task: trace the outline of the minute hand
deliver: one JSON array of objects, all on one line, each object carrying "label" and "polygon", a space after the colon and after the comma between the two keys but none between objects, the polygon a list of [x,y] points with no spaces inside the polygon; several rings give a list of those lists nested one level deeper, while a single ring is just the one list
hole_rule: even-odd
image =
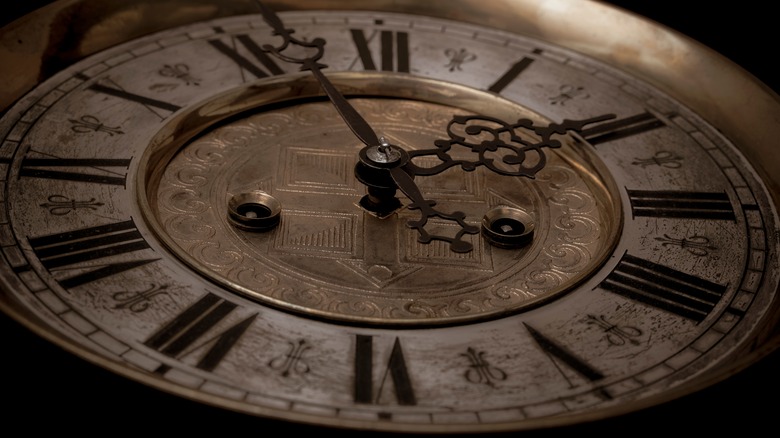
[{"label": "minute hand", "polygon": [[[310,71],[320,84],[342,118],[358,139],[368,148],[378,148],[379,153],[388,158],[392,152],[392,148],[399,148],[381,141],[371,126],[347,100],[320,70],[328,66],[318,62],[324,52],[325,39],[316,38],[309,42],[298,40],[292,36],[294,30],[285,28],[284,24],[275,12],[258,1],[259,6],[264,19],[274,30],[274,34],[282,37],[282,44],[277,47],[265,44],[262,49],[287,62],[301,64],[300,71]],[[463,234],[477,234],[480,229],[465,222],[465,214],[459,211],[451,213],[442,212],[433,208],[436,201],[425,199],[412,177],[400,166],[389,166],[387,169],[395,185],[413,202],[407,207],[411,210],[420,209],[420,220],[410,220],[407,225],[419,232],[418,241],[426,244],[434,240],[449,241],[451,250],[458,252],[467,252],[473,249],[472,244],[462,240]],[[429,218],[435,216],[458,223],[459,229],[455,237],[431,234],[424,228]],[[293,58],[282,53],[290,44],[315,50],[313,54],[305,58]]]},{"label": "minute hand", "polygon": [[371,126],[335,87],[320,70],[317,66],[310,68],[313,75],[319,82],[338,112],[350,129],[356,136],[359,140],[367,146],[380,146],[380,141],[377,135]]},{"label": "minute hand", "polygon": [[[346,99],[322,72],[321,69],[328,66],[317,61],[324,55],[325,40],[321,38],[316,38],[309,42],[298,40],[292,36],[294,30],[285,28],[284,24],[275,12],[258,1],[259,6],[264,19],[274,30],[274,34],[282,37],[283,41],[277,48],[270,45],[264,45],[263,50],[267,51],[287,62],[301,64],[300,71],[310,71],[319,83],[342,118],[359,140],[367,146],[379,146],[380,142],[378,136],[369,124]],[[315,49],[313,54],[305,58],[294,58],[281,53],[291,44],[301,47]]]}]

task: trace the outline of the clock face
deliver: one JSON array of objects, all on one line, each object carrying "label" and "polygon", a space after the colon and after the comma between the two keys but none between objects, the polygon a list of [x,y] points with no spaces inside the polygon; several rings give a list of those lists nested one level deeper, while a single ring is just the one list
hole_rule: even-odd
[{"label": "clock face", "polygon": [[[247,415],[302,424],[401,432],[490,432],[570,425],[606,419],[669,401],[725,377],[765,337],[777,315],[777,214],[772,182],[764,173],[778,164],[769,156],[760,168],[754,162],[775,125],[738,129],[721,119],[726,110],[709,108],[664,82],[538,37],[403,8],[377,8],[381,11],[308,9],[225,16],[172,27],[102,50],[53,75],[7,108],[0,123],[4,187],[2,283],[4,309],[67,349],[114,372],[172,394]],[[354,110],[387,143],[380,156],[368,154],[359,124],[342,113]],[[401,176],[376,163],[392,160],[388,147],[410,157]],[[334,104],[321,90],[330,84],[350,99]],[[778,111],[774,98],[746,86],[770,111]],[[305,58],[320,63],[301,71]],[[522,237],[500,245],[514,231]],[[544,6],[518,1],[529,10]],[[390,196],[382,191],[390,174]]]}]

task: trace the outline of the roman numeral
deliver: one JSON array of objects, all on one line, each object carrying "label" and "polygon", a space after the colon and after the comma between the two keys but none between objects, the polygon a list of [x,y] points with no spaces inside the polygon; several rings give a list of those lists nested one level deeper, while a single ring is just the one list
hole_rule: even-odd
[{"label": "roman numeral", "polygon": [[649,112],[645,112],[634,116],[603,123],[581,131],[581,136],[591,144],[596,145],[632,136],[665,126],[664,123]]},{"label": "roman numeral", "polygon": [[627,190],[632,208],[632,212],[635,217],[653,217],[722,220],[736,220],[728,195],[722,192],[661,191]]},{"label": "roman numeral", "polygon": [[[149,337],[143,344],[173,358],[202,349],[207,348],[196,364],[197,368],[207,371],[214,370],[256,318],[256,313],[249,316],[205,340],[201,340],[204,336],[239,306],[210,293],[209,292]],[[167,370],[167,366],[163,366],[157,371],[161,373]]]},{"label": "roman numeral", "polygon": [[[381,66],[381,71],[392,71],[409,73],[410,69],[410,56],[408,38],[408,33],[384,30],[378,32],[380,36],[380,44]],[[352,37],[358,51],[358,56],[362,63],[365,70],[377,70],[376,64],[373,58],[369,45],[370,40],[374,38],[377,33],[376,31],[367,39],[365,33],[359,29],[351,29]]]},{"label": "roman numeral", "polygon": [[[25,157],[22,161],[19,176],[24,177],[42,178],[75,181],[90,183],[125,186],[126,180],[126,173],[121,173],[110,170],[107,168],[122,168],[126,170],[130,166],[131,159],[86,159],[80,158],[74,159],[52,158],[29,158]],[[79,173],[69,169],[81,168]]]},{"label": "roman numeral", "polygon": [[153,107],[164,110],[174,112],[180,109],[181,107],[174,104],[133,93],[124,90],[117,87],[113,87],[96,83],[89,86],[88,88],[94,91],[129,101],[138,103],[148,107]]},{"label": "roman numeral", "polygon": [[373,377],[373,336],[356,335],[355,364],[354,399],[356,403],[373,404],[380,398],[382,390],[385,386],[386,380],[389,375],[395,387],[396,400],[401,405],[417,405],[416,399],[399,339],[396,338],[389,358],[387,367],[378,392],[374,400]]},{"label": "roman numeral", "polygon": [[257,78],[264,78],[273,75],[279,75],[285,73],[263,49],[247,35],[242,34],[235,36],[235,40],[239,42],[255,59],[257,63],[251,60],[240,53],[235,48],[231,47],[219,39],[214,39],[208,41],[214,48],[237,64],[239,66],[253,75]]},{"label": "roman numeral", "polygon": [[75,287],[147,264],[156,260],[139,260],[111,263],[98,266],[73,266],[101,259],[150,248],[137,229],[132,219],[125,221],[111,224],[79,229],[67,232],[54,234],[28,239],[30,245],[44,267],[50,271],[62,268],[73,269],[84,271],[62,280],[57,280],[59,284],[66,288]]},{"label": "roman numeral", "polygon": [[[488,88],[488,90],[496,93],[500,93],[503,90],[533,63],[534,59],[529,57],[523,57],[523,58],[514,63],[499,79]],[[541,53],[539,50],[534,53]]]},{"label": "roman numeral", "polygon": [[699,322],[705,319],[722,297],[726,290],[726,286],[719,284],[652,262],[633,256],[625,254],[611,274],[600,284],[601,288],[631,299],[678,315]]},{"label": "roman numeral", "polygon": [[[527,324],[523,323],[525,327],[531,335],[539,347],[548,355],[556,359],[581,376],[591,382],[595,382],[604,378],[604,375],[599,371],[558,343]],[[567,376],[563,373],[561,373],[570,384],[574,386]],[[610,398],[606,393],[602,394]]]}]

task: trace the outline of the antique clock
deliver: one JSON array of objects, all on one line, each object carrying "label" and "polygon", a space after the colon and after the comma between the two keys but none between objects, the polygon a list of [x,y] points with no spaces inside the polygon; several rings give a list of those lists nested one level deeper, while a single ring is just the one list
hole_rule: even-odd
[{"label": "antique clock", "polygon": [[726,58],[675,31],[609,4],[587,0],[418,1],[74,0],[53,2],[6,25],[0,35],[2,209],[0,213],[0,307],[3,311],[5,395],[13,425],[28,411],[53,428],[97,431],[264,431],[315,432],[323,428],[344,433],[550,433],[682,429],[709,431],[766,426],[779,379],[769,369],[777,363],[780,273],[777,206],[779,159],[774,149],[780,129],[780,101],[772,89]]}]

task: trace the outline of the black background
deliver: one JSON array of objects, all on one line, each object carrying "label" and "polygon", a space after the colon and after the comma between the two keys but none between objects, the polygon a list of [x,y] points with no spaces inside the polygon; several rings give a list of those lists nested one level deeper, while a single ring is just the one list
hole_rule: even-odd
[{"label": "black background", "polygon": [[[246,416],[205,406],[169,395],[117,376],[66,353],[36,336],[5,315],[0,316],[0,427],[41,432],[76,432],[86,436],[139,433],[154,433],[159,426],[164,432],[185,435],[193,432],[268,436],[280,433],[321,433],[321,429]],[[585,433],[612,436],[640,433],[644,436],[683,433],[697,435],[735,433],[751,436],[772,431],[780,414],[780,352],[775,352],[750,368],[717,385],[663,405],[610,420],[552,430],[500,434],[543,437],[552,436],[580,436]],[[732,2],[702,3],[653,1],[617,1],[611,2],[680,31],[713,48],[742,66],[775,90],[780,89],[775,62],[778,39],[772,15],[764,8],[731,7]],[[0,25],[46,1],[29,0],[21,2],[4,2]],[[356,436],[364,433],[337,431],[342,435]]]}]

